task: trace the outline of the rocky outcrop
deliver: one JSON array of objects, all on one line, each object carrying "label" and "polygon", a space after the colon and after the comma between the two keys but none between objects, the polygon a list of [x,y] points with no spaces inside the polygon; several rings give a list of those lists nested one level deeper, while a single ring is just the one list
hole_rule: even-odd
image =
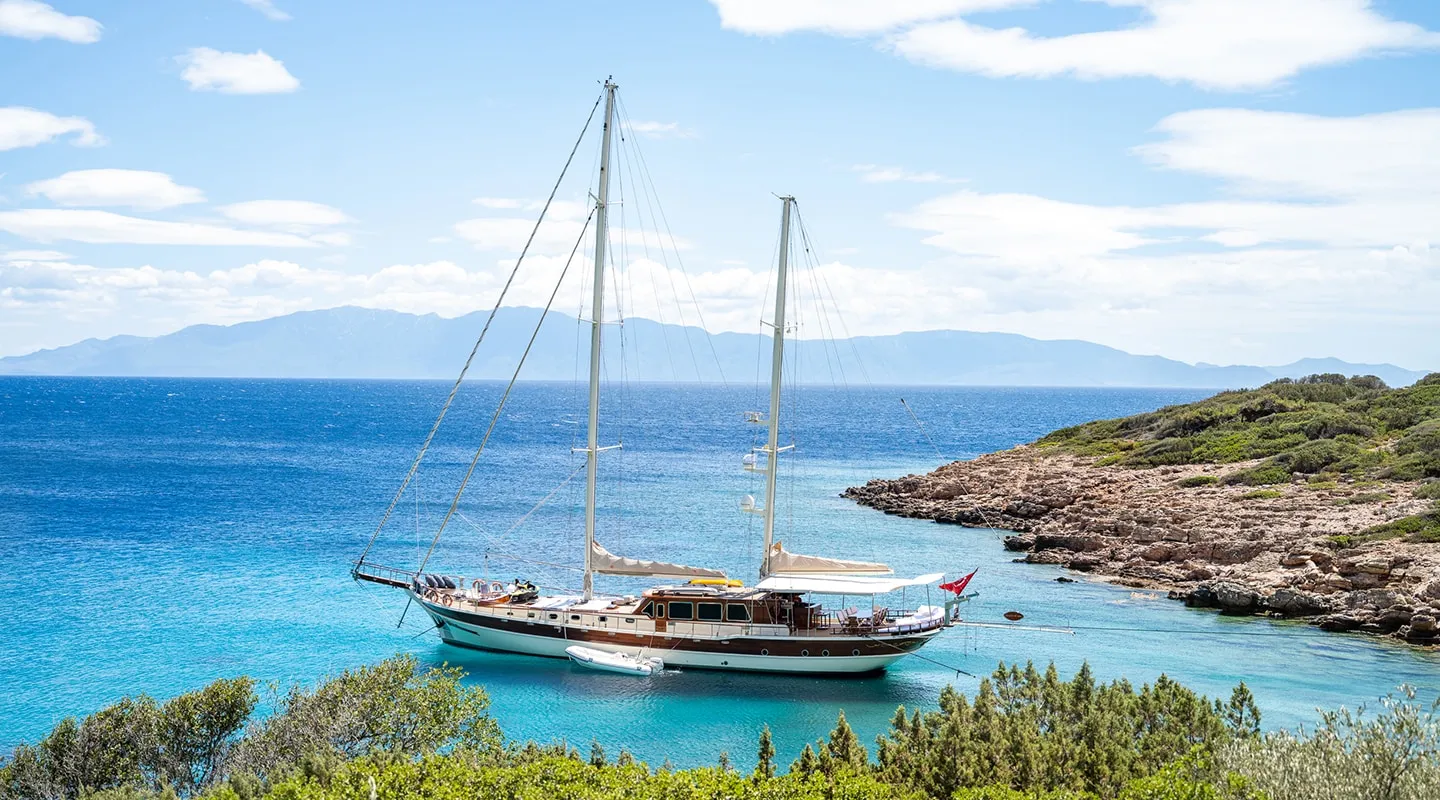
[{"label": "rocky outcrop", "polygon": [[[1306,618],[1325,629],[1382,633],[1421,643],[1440,643],[1440,545],[1388,540],[1349,546],[1346,539],[1372,526],[1426,510],[1433,502],[1413,497],[1417,484],[1390,481],[1382,487],[1297,482],[1257,492],[1254,487],[1224,485],[1226,474],[1254,466],[1255,462],[1134,469],[1096,466],[1094,460],[1028,445],[941,467],[926,475],[872,481],[846,490],[844,496],[887,513],[965,526],[1010,530],[1003,545],[1032,563],[1058,564],[1131,586],[1168,589],[1171,597],[1195,606],[1218,608],[1225,612]],[[1182,481],[1204,475],[1223,479],[1213,484],[1186,487]]]}]

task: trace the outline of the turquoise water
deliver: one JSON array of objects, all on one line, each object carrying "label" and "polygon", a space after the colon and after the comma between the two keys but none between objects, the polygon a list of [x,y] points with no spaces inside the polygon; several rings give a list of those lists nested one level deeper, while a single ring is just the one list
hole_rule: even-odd
[{"label": "turquoise water", "polygon": [[[38,737],[65,714],[90,712],[130,692],[166,696],[241,672],[288,684],[409,651],[427,663],[456,663],[490,691],[497,717],[510,736],[625,748],[654,763],[696,764],[728,751],[739,764],[751,761],[759,726],[769,722],[783,757],[829,730],[841,708],[867,739],[883,730],[897,705],[929,706],[947,683],[972,691],[976,680],[932,662],[906,658],[884,675],[856,680],[673,671],[649,680],[578,671],[567,662],[457,650],[440,644],[420,614],[401,619],[403,594],[348,579],[349,563],[363,547],[449,388],[443,383],[0,378],[0,746]],[[978,571],[970,619],[994,621],[1013,608],[1033,624],[1112,629],[1063,634],[983,629],[952,629],[922,653],[944,665],[980,675],[1002,660],[1054,661],[1067,673],[1088,659],[1100,677],[1148,681],[1163,672],[1216,695],[1242,679],[1253,687],[1270,727],[1313,720],[1315,706],[1364,703],[1407,681],[1432,696],[1440,684],[1440,656],[1368,638],[1324,634],[1301,625],[1225,617],[1096,583],[1057,584],[1058,568],[1010,563],[999,534],[884,516],[837,497],[842,488],[872,477],[928,470],[938,459],[897,400],[908,399],[947,458],[965,457],[1025,441],[1057,427],[1196,399],[1194,390],[883,389],[797,392],[795,450],[784,473],[779,534],[792,550],[888,561],[901,573]],[[603,460],[600,540],[616,553],[719,566],[748,579],[758,561],[758,520],[737,510],[742,495],[761,493],[755,476],[738,468],[756,433],[740,416],[763,403],[750,388],[639,386],[606,395],[606,443],[625,442]],[[521,385],[433,562],[437,570],[574,587],[581,550],[580,479],[567,483],[517,531],[510,526],[582,464],[569,450],[583,434],[583,392],[567,384]],[[496,384],[467,385],[419,479],[419,493],[406,497],[371,555],[378,562],[412,565],[428,542],[494,405]],[[601,589],[632,592],[637,584],[601,578]],[[515,563],[514,554],[559,566]]]}]

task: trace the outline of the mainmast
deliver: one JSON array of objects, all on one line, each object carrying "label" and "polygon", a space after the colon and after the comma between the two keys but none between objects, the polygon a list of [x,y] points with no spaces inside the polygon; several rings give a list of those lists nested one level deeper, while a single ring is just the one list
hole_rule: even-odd
[{"label": "mainmast", "polygon": [[584,600],[589,601],[593,596],[593,575],[592,554],[595,542],[597,471],[599,450],[598,441],[598,420],[600,393],[601,348],[604,296],[604,274],[607,239],[607,212],[610,152],[615,100],[617,85],[607,79],[604,87],[606,102],[596,204],[596,232],[591,319],[590,361],[586,466],[585,537],[583,588]]},{"label": "mainmast", "polygon": [[782,218],[773,324],[773,343],[768,426],[766,482],[764,505],[764,547],[761,566],[761,578],[770,575],[770,561],[774,535],[777,472],[779,448],[778,444],[785,324],[787,267],[788,263],[791,209],[795,198],[785,195],[782,199]]}]

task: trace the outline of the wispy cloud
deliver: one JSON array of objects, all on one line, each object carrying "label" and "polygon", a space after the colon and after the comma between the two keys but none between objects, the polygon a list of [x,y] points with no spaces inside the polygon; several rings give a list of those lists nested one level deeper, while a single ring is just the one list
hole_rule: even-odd
[{"label": "wispy cloud", "polygon": [[0,151],[33,146],[48,142],[60,137],[73,134],[72,143],[78,146],[98,146],[106,143],[104,137],[98,134],[94,125],[87,119],[80,117],[61,117],[47,112],[25,107],[0,107]]},{"label": "wispy cloud", "polygon": [[674,122],[634,121],[629,126],[632,131],[639,135],[651,138],[696,138],[698,134],[693,129],[685,128]]},{"label": "wispy cloud", "polygon": [[243,230],[216,224],[156,220],[128,216],[106,211],[71,209],[23,209],[10,211],[0,211],[0,230],[19,237],[39,242],[72,241],[95,244],[119,244],[312,247],[317,244],[298,235],[280,232]]},{"label": "wispy cloud", "polygon": [[860,174],[863,181],[873,183],[901,182],[918,183],[955,183],[964,182],[959,179],[953,179],[932,171],[912,171],[899,167],[870,164],[853,165],[852,170]]},{"label": "wispy cloud", "polygon": [[903,4],[885,0],[713,0],[726,27],[755,34],[776,35],[798,31],[816,31],[845,36],[874,36],[877,45],[918,64],[996,77],[1021,78],[1071,77],[1089,80],[1142,77],[1189,83],[1211,90],[1258,90],[1283,82],[1305,70],[1384,54],[1440,48],[1440,34],[1414,24],[1388,19],[1367,0],[1266,0],[1262,2],[1218,2],[1214,0],[1101,0],[1109,5],[1137,7],[1144,16],[1140,23],[1119,28],[1055,36],[1039,35],[1023,27],[991,28],[964,19],[971,12],[1040,5],[1026,0],[924,0]]},{"label": "wispy cloud", "polygon": [[197,188],[179,185],[168,175],[160,172],[119,169],[93,169],[72,171],[53,178],[31,183],[25,189],[31,195],[41,195],[61,206],[126,206],[139,209],[154,210],[204,201],[204,194]]},{"label": "wispy cloud", "polygon": [[271,0],[239,0],[244,4],[258,11],[268,18],[274,21],[288,21],[292,19],[290,15],[282,10],[278,9]]}]

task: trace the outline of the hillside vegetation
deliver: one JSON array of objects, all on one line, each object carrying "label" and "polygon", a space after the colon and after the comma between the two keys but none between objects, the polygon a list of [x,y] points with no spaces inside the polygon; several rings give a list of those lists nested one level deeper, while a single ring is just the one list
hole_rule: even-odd
[{"label": "hillside vegetation", "polygon": [[[1226,474],[1224,481],[1258,486],[1287,483],[1302,477],[1317,484],[1343,479],[1351,481],[1419,481],[1440,478],[1440,373],[1434,373],[1407,388],[1392,389],[1373,376],[1347,378],[1337,374],[1314,375],[1296,380],[1280,379],[1253,390],[1223,392],[1204,400],[1119,419],[1097,421],[1059,430],[1040,439],[1036,445],[1099,457],[1096,464],[1143,468],[1167,465],[1222,464],[1259,460],[1258,464]],[[1439,509],[1406,518],[1369,533],[1375,538],[1405,538],[1412,541],[1440,541]],[[1440,497],[1440,487],[1429,483],[1416,493],[1421,497]],[[1198,486],[1220,479],[1196,475],[1185,485]]]},{"label": "hillside vegetation", "polygon": [[1057,430],[1037,442],[1082,454],[1103,456],[1100,463],[1136,467],[1185,464],[1221,464],[1260,459],[1264,462],[1232,479],[1258,485],[1287,482],[1295,475],[1344,474],[1394,480],[1416,480],[1440,477],[1440,373],[1435,373],[1407,388],[1391,389],[1374,376],[1347,378],[1337,374],[1316,375],[1296,380],[1280,379],[1253,390],[1223,392],[1204,400],[1119,419],[1104,420]]}]

